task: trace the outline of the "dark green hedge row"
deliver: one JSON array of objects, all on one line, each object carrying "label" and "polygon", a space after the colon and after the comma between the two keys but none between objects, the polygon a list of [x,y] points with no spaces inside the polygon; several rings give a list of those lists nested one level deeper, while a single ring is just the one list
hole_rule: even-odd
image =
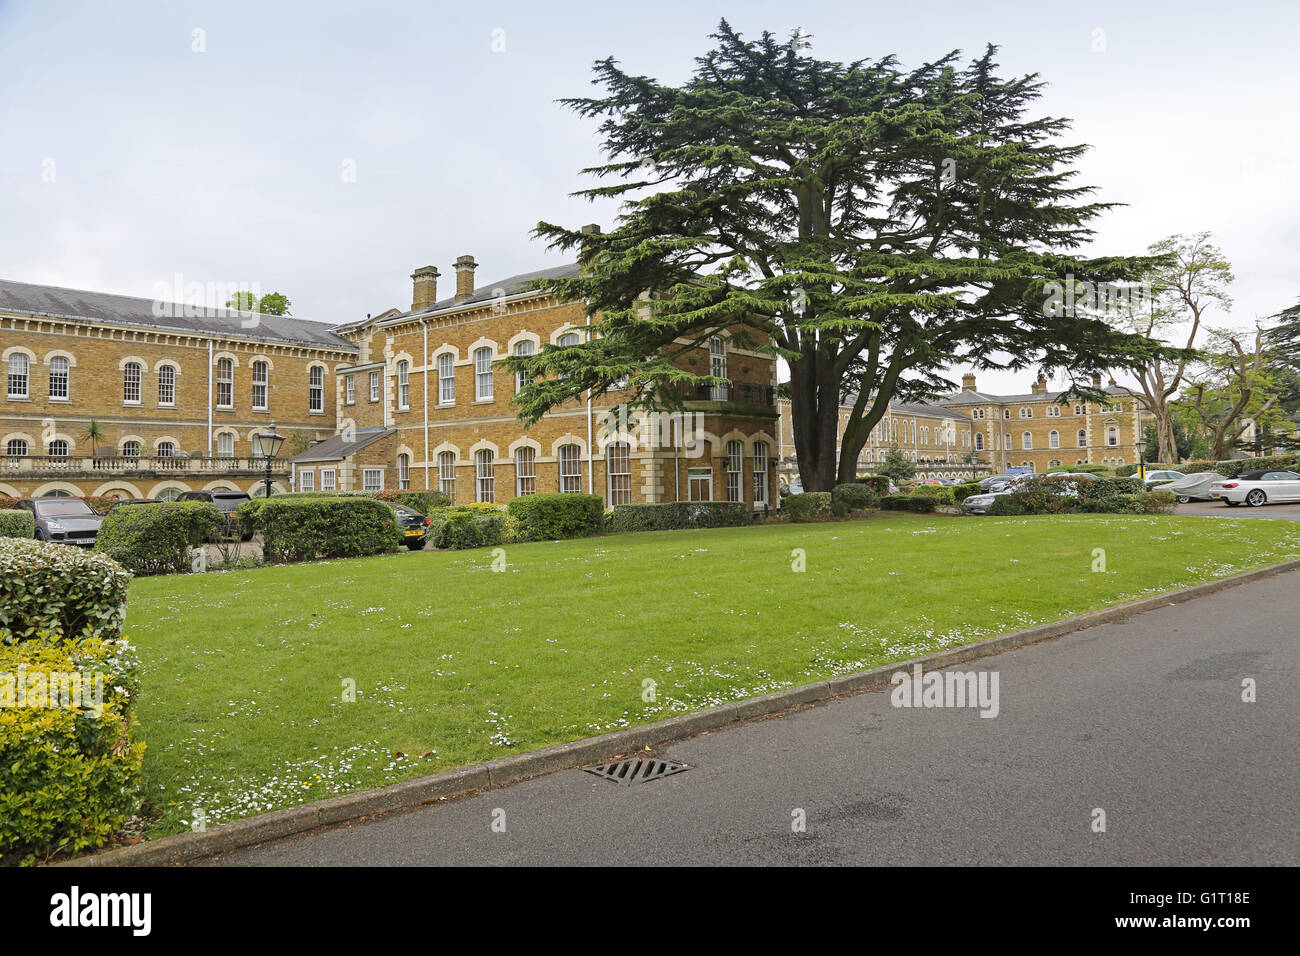
[{"label": "dark green hedge row", "polygon": [[875,508],[878,504],[880,497],[874,484],[854,482],[837,485],[831,491],[831,514],[837,517],[841,517]]},{"label": "dark green hedge row", "polygon": [[264,553],[269,560],[290,562],[317,559],[356,557],[397,551],[403,538],[396,526],[394,511],[387,505],[373,498],[352,496],[324,497],[303,497],[275,496],[269,499],[255,499],[240,506],[240,518],[262,535]]},{"label": "dark green hedge row", "polygon": [[832,494],[828,492],[810,492],[797,495],[790,495],[782,500],[782,510],[792,522],[804,522],[816,520],[831,516]]},{"label": "dark green hedge row", "polygon": [[31,512],[24,510],[0,510],[0,537],[34,538],[34,517]]},{"label": "dark green hedge row", "polygon": [[979,482],[969,482],[952,487],[953,493],[954,503],[959,503],[969,496],[982,492]]},{"label": "dark green hedge row", "polygon": [[605,529],[611,533],[737,526],[750,524],[753,518],[751,507],[742,502],[671,502],[667,503],[617,505],[606,516]]},{"label": "dark green hedge row", "polygon": [[602,498],[595,495],[575,493],[560,494],[534,494],[515,497],[508,504],[509,534],[510,540],[522,542],[579,538],[599,534],[603,527],[604,504]]},{"label": "dark green hedge row", "polygon": [[925,513],[935,511],[938,503],[936,499],[932,497],[898,494],[896,495],[888,495],[880,500],[880,509],[885,510],[905,510]]},{"label": "dark green hedge row", "polygon": [[7,644],[36,639],[59,641],[99,638],[112,641],[120,638],[130,573],[108,557],[66,545],[19,538],[0,538],[0,643]]},{"label": "dark green hedge row", "polygon": [[878,498],[883,498],[889,494],[890,484],[890,478],[886,475],[872,475],[855,478],[855,482],[868,485],[873,488]]},{"label": "dark green hedge row", "polygon": [[459,506],[437,510],[430,516],[431,523],[425,538],[433,547],[448,549],[462,549],[497,546],[506,542],[508,516],[506,511],[500,507],[477,506]]},{"label": "dark green hedge row", "polygon": [[222,518],[212,503],[197,501],[141,504],[116,508],[106,516],[98,533],[94,550],[105,554],[137,575],[187,572],[193,567],[195,549],[216,535]]}]

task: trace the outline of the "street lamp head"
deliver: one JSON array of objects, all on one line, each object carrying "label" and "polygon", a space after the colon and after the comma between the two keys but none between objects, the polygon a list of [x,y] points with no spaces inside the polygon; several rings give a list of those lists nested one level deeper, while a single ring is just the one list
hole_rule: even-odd
[{"label": "street lamp head", "polygon": [[277,457],[281,446],[286,437],[276,433],[275,424],[272,422],[268,430],[254,435],[253,447],[254,457],[264,458],[268,461]]}]

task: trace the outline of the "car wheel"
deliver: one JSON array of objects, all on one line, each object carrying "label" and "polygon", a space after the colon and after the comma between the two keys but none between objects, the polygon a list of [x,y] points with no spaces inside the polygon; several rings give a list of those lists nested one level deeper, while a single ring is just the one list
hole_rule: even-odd
[{"label": "car wheel", "polygon": [[1229,507],[1236,507],[1241,503],[1225,499],[1224,503]]},{"label": "car wheel", "polygon": [[1176,500],[1178,503],[1183,504],[1189,503],[1190,498],[1186,496],[1177,496]]},{"label": "car wheel", "polygon": [[409,550],[423,550],[425,546],[425,540],[423,539],[417,541],[411,541],[405,542],[406,546]]},{"label": "car wheel", "polygon": [[1262,505],[1266,502],[1267,498],[1264,492],[1259,489],[1254,489],[1247,494],[1245,499],[1248,504],[1253,507],[1258,507]]}]

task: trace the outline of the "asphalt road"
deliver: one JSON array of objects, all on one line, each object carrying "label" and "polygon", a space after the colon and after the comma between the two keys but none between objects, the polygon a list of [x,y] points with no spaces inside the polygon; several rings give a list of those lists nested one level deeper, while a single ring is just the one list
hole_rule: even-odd
[{"label": "asphalt road", "polygon": [[[1292,572],[958,667],[999,673],[999,716],[982,719],[974,709],[896,709],[882,690],[728,728],[672,745],[663,752],[692,770],[627,788],[574,769],[456,801],[283,839],[205,862],[230,865],[645,864],[920,864],[1251,865],[1300,863],[1300,784],[1296,744],[1300,737],[1300,572]],[[1242,702],[1242,679],[1256,680],[1258,702]],[[1092,832],[1095,808],[1105,810],[1105,833]],[[793,832],[793,812],[806,814],[806,832]],[[492,830],[496,809],[504,810],[505,833]]]},{"label": "asphalt road", "polygon": [[1265,504],[1259,507],[1251,507],[1243,504],[1233,508],[1218,501],[1196,501],[1178,505],[1174,514],[1185,515],[1257,519],[1300,520],[1300,503]]}]

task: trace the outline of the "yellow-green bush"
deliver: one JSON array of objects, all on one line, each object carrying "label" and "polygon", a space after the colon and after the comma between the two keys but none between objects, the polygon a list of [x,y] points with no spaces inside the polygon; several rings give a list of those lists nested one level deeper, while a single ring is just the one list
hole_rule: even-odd
[{"label": "yellow-green bush", "polygon": [[[0,865],[32,865],[62,852],[73,853],[102,846],[139,808],[144,744],[132,741],[132,704],[138,689],[139,662],[127,641],[90,638],[56,645],[41,639],[0,646]],[[79,678],[81,693],[72,692]]]}]

